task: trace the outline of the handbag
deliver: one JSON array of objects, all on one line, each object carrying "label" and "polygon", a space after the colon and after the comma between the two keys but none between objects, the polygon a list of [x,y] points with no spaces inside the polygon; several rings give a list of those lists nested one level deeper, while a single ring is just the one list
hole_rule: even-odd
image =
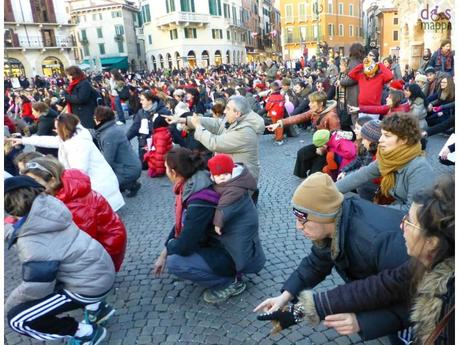
[{"label": "handbag", "polygon": [[424,344],[425,345],[433,345],[435,342],[447,325],[449,321],[453,315],[454,314],[455,306],[453,305],[443,318],[442,318],[433,331],[429,336]]}]

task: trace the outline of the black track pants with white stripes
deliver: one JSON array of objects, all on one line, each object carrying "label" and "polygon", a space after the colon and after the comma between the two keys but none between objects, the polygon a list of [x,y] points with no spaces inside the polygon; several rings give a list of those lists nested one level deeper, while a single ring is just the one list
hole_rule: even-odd
[{"label": "black track pants with white stripes", "polygon": [[14,307],[7,313],[8,322],[12,329],[17,332],[40,340],[55,340],[74,335],[78,328],[78,323],[74,318],[66,316],[64,317],[57,317],[57,315],[73,310],[82,308],[86,305],[101,301],[105,295],[96,297],[86,297],[66,291],[58,291],[44,298],[27,302]]}]

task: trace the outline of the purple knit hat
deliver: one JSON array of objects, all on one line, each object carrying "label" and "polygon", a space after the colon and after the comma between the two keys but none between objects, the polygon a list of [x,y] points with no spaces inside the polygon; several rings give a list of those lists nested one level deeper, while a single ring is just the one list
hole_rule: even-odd
[{"label": "purple knit hat", "polygon": [[371,120],[363,125],[361,129],[361,136],[371,142],[378,142],[381,136],[381,121],[377,120]]}]

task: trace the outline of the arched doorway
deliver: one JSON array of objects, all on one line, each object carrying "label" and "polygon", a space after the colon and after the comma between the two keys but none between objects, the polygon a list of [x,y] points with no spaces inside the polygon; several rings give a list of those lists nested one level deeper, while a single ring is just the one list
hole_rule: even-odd
[{"label": "arched doorway", "polygon": [[25,69],[21,61],[18,60],[13,58],[9,58],[4,60],[4,76],[17,77],[21,76],[21,75],[25,76]]},{"label": "arched doorway", "polygon": [[164,59],[162,55],[163,54],[159,54],[159,60],[160,68],[163,69],[164,67]]},{"label": "arched doorway", "polygon": [[168,68],[171,69],[173,68],[172,56],[168,53],[167,52],[166,57],[168,65]]},{"label": "arched doorway", "polygon": [[215,64],[218,65],[219,65],[223,63],[222,59],[221,52],[220,50],[216,50],[215,53]]},{"label": "arched doorway", "polygon": [[175,56],[176,64],[177,68],[180,69],[182,65],[181,62],[181,58],[179,53],[177,52],[175,52]]},{"label": "arched doorway", "polygon": [[202,53],[201,58],[203,62],[203,67],[208,67],[210,64],[210,59],[209,54],[207,50],[204,50]]},{"label": "arched doorway", "polygon": [[188,52],[187,57],[189,66],[193,68],[196,67],[196,57],[195,52],[191,50],[191,51]]},{"label": "arched doorway", "polygon": [[231,60],[230,55],[231,55],[229,50],[227,50],[226,55],[226,63],[229,64],[230,64]]},{"label": "arched doorway", "polygon": [[157,70],[157,66],[156,59],[154,55],[151,56],[152,63],[152,67],[153,71],[156,71]]},{"label": "arched doorway", "polygon": [[52,56],[48,56],[50,57],[47,57],[43,60],[42,65],[43,75],[50,77],[51,76],[56,73],[57,74],[64,74],[64,70],[62,62],[57,58]]}]

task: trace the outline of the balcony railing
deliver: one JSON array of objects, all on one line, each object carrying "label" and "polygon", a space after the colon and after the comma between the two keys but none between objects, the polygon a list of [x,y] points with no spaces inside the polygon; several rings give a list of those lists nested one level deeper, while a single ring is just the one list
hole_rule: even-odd
[{"label": "balcony railing", "polygon": [[314,36],[314,32],[311,27],[309,30],[305,31],[307,32],[302,34],[297,30],[295,30],[291,33],[284,33],[284,43],[289,44],[299,44],[307,42],[314,42],[318,40],[322,40],[323,39],[323,35],[322,30],[319,30],[318,34]]},{"label": "balcony railing", "polygon": [[139,39],[143,39],[144,37],[144,32],[143,28],[138,27],[136,28],[135,29],[136,33],[136,37]]},{"label": "balcony railing", "polygon": [[240,20],[233,18],[225,18],[226,25],[229,27],[232,27],[238,29],[242,29],[246,30],[245,26],[244,28],[244,23]]},{"label": "balcony railing", "polygon": [[54,39],[47,39],[43,40],[42,36],[28,36],[30,37],[23,36],[19,36],[17,41],[9,42],[5,41],[5,48],[21,48],[32,49],[55,48],[71,48],[76,47],[76,43],[73,37],[69,36],[58,36]]},{"label": "balcony railing", "polygon": [[211,16],[208,14],[201,14],[190,12],[173,12],[168,14],[157,19],[157,26],[164,26],[170,24],[174,24],[179,25],[182,23],[208,24],[210,20],[209,17]]}]

